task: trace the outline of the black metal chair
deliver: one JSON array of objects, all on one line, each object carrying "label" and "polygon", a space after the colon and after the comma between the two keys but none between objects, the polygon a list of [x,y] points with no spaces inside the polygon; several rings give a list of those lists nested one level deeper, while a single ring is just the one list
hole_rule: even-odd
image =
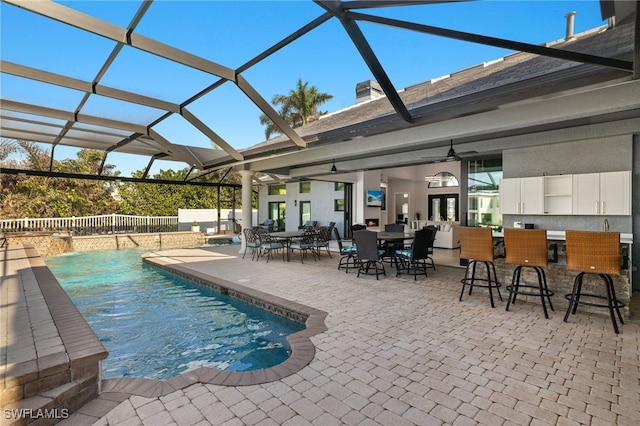
[{"label": "black metal chair", "polygon": [[[395,241],[391,242],[385,241],[379,245],[379,249],[383,251],[382,257],[382,261],[391,263],[392,266],[395,261],[395,254],[396,250],[402,249],[406,246],[403,241]],[[399,233],[404,232],[404,225],[400,224],[391,223],[384,226],[384,232],[390,232]]]},{"label": "black metal chair", "polygon": [[283,262],[285,259],[284,255],[285,255],[284,251],[285,245],[280,241],[272,237],[268,232],[263,232],[265,233],[260,234],[260,245],[261,255],[267,255],[267,264],[272,255],[272,251],[282,250]]},{"label": "black metal chair", "polygon": [[306,257],[307,252],[311,251],[314,261],[316,261],[316,256],[315,245],[316,232],[311,229],[304,232],[304,235],[300,238],[295,240],[289,245],[289,249],[292,251],[298,250],[300,253],[301,262],[304,263],[304,257]]},{"label": "black metal chair", "polygon": [[[364,230],[354,231],[354,239],[356,242],[356,252],[358,268],[358,278],[361,273],[367,274],[371,274],[375,273],[377,279],[379,279],[379,274],[381,273],[386,276],[386,272],[385,267],[381,260],[381,252],[378,248],[377,237],[377,233],[372,231]],[[373,268],[373,272],[371,272],[371,268]]]},{"label": "black metal chair", "polygon": [[332,228],[323,226],[318,229],[316,233],[314,243],[313,241],[313,246],[319,258],[320,254],[320,250],[324,248],[328,254],[331,259],[330,242],[331,238]]},{"label": "black metal chair", "polygon": [[259,237],[260,233],[258,229],[249,228],[245,228],[243,231],[245,242],[245,250],[242,258],[244,259],[246,255],[248,249],[251,249],[252,255],[252,260],[257,257],[259,258],[260,254],[260,250],[261,244]]},{"label": "black metal chair", "polygon": [[339,260],[338,269],[346,268],[344,269],[347,274],[350,266],[355,267],[357,266],[356,257],[356,244],[344,245],[340,236],[339,232],[337,228],[333,228],[334,232],[338,245],[341,256]]},{"label": "black metal chair", "polygon": [[413,275],[416,281],[418,272],[423,273],[427,278],[427,267],[429,267],[429,261],[433,259],[429,259],[429,247],[434,231],[430,229],[422,229],[415,232],[413,241],[409,249],[401,249],[395,251],[396,263],[397,266],[396,277],[404,273]]},{"label": "black metal chair", "polygon": [[423,228],[424,229],[428,229],[432,231],[431,238],[427,249],[428,251],[428,260],[427,267],[429,267],[435,270],[435,263],[433,257],[434,249],[434,245],[438,229],[436,226],[432,225],[428,225]]},{"label": "black metal chair", "polygon": [[306,221],[303,225],[298,227],[299,232],[300,231],[303,231],[313,229],[315,229],[317,225],[317,221],[309,220],[310,221]]}]

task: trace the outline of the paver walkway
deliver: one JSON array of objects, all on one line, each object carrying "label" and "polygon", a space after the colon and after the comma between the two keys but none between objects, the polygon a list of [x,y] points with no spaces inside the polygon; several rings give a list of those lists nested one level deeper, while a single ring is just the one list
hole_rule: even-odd
[{"label": "paver walkway", "polygon": [[153,397],[108,392],[110,381],[105,381],[103,395],[60,424],[135,425],[207,425],[211,424],[284,425],[510,425],[640,425],[640,320],[626,321],[619,336],[614,334],[607,315],[579,314],[563,324],[565,298],[554,296],[555,311],[547,321],[539,305],[518,303],[505,313],[505,301],[493,310],[486,295],[478,292],[458,303],[462,270],[445,266],[429,272],[429,279],[396,278],[388,271],[389,277],[378,280],[336,270],[337,257],[314,262],[250,261],[237,255],[238,246],[166,251],[167,255],[197,270],[329,312],[325,322],[329,330],[311,338],[317,349],[313,361],[297,373],[275,382],[251,386],[224,386],[187,382],[184,388]]}]

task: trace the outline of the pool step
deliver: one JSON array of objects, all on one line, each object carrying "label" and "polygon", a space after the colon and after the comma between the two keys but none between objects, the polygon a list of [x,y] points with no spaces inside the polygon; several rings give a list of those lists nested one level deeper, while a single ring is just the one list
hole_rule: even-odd
[{"label": "pool step", "polygon": [[61,420],[63,415],[72,413],[84,404],[99,395],[101,362],[108,354],[106,350],[33,247],[12,245],[0,250],[0,265],[5,273],[2,283],[0,298],[3,302],[0,308],[0,322],[8,325],[0,331],[0,388],[0,404],[3,408],[16,411],[3,411],[0,424],[53,424]]},{"label": "pool step", "polygon": [[0,425],[26,425],[33,423],[39,426],[55,424],[67,418],[85,404],[98,396],[99,385],[92,375],[87,377],[69,382],[47,390],[39,394],[8,403],[3,402],[3,413]]}]

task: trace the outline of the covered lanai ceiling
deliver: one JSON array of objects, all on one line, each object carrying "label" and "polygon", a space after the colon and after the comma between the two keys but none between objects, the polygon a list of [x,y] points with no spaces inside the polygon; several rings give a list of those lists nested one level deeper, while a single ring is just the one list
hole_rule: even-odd
[{"label": "covered lanai ceiling", "polygon": [[[451,1],[348,1],[314,0],[315,12],[303,22],[287,20],[286,1],[280,21],[269,24],[272,30],[250,47],[239,43],[234,57],[220,59],[192,52],[186,43],[171,44],[169,36],[148,37],[144,34],[170,34],[189,22],[188,13],[194,14],[204,2],[185,2],[174,22],[160,21],[153,8],[166,2],[118,2],[122,12],[117,20],[88,15],[73,2],[2,0],[2,13],[23,21],[27,31],[21,35],[2,33],[3,46],[17,41],[31,45],[35,55],[48,49],[46,33],[38,32],[38,22],[54,20],[59,31],[68,38],[60,48],[60,61],[45,63],[34,61],[17,62],[2,55],[0,65],[2,76],[0,137],[48,144],[53,154],[64,147],[96,149],[104,153],[103,163],[117,163],[118,154],[134,155],[139,169],[149,169],[154,161],[176,161],[175,168],[192,167],[194,173],[234,167],[274,175],[288,175],[299,179],[327,174],[334,159],[342,169],[358,170],[414,164],[446,151],[451,139],[455,139],[458,152],[469,150],[479,154],[495,153],[501,147],[486,140],[509,137],[508,130],[494,131],[491,135],[445,129],[415,136],[416,131],[423,126],[477,113],[470,101],[479,88],[469,83],[479,78],[466,76],[445,96],[446,83],[431,80],[428,85],[399,88],[387,72],[385,61],[378,57],[363,27],[377,24],[398,30],[398,44],[404,44],[402,34],[443,37],[526,53],[526,60],[550,57],[563,73],[547,79],[546,86],[569,90],[575,85],[631,77],[638,46],[617,53],[585,42],[572,48],[572,40],[548,46],[448,29],[385,16],[385,11],[418,7],[427,8]],[[302,43],[302,49],[345,50],[357,56],[367,78],[378,82],[385,96],[358,109],[345,109],[298,129],[291,129],[268,102],[275,93],[252,85],[258,73],[277,70],[277,55]],[[217,105],[220,109],[256,120],[263,112],[281,128],[282,135],[266,142],[237,140],[233,135],[222,135],[218,128],[221,119],[205,107],[218,93],[234,91],[239,103]],[[633,2],[602,2],[603,19],[618,15],[621,19],[633,12]],[[487,94],[497,103],[482,103],[481,109],[498,108],[501,102],[515,102],[513,85]],[[324,28],[343,32],[346,46],[327,46],[315,34]],[[173,90],[145,84],[144,75],[160,73]],[[317,64],[340,79],[341,56],[336,54],[335,62]],[[170,134],[176,123],[190,127],[200,138]],[[405,132],[406,142],[390,143],[389,132]],[[233,41],[234,34],[215,34],[215,28],[200,28],[214,37]],[[633,21],[626,35],[638,39]],[[217,8],[230,7],[231,2],[214,2]],[[261,52],[252,51],[271,39]],[[242,31],[242,18],[238,16],[238,31]],[[102,2],[106,13],[112,2]],[[467,2],[459,1],[456,7],[465,8]],[[541,62],[538,69],[551,69]],[[233,5],[241,12],[241,1]],[[504,58],[502,65],[514,59]],[[464,96],[464,103],[455,103]]]}]

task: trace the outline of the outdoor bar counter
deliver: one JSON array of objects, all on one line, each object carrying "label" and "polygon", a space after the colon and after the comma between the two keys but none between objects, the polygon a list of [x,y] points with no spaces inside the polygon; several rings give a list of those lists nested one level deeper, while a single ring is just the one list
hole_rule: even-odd
[{"label": "outdoor bar counter", "polygon": [[[549,288],[555,293],[552,299],[556,314],[564,314],[568,303],[564,296],[571,292],[577,272],[566,270],[565,231],[547,230],[547,237],[549,248],[549,263],[546,273]],[[628,306],[632,291],[632,261],[631,257],[633,240],[633,233],[620,233],[620,242],[622,257],[622,265],[621,276],[613,276],[617,298],[626,305],[622,312],[625,317],[629,318],[629,310]],[[504,254],[503,232],[492,232],[498,257],[495,261],[498,278],[503,287],[503,299],[508,294],[505,287],[511,283],[513,272],[516,265],[505,264],[504,259],[500,254]],[[589,290],[595,293],[606,294],[602,280],[599,276],[587,274],[584,280],[583,288],[593,287]],[[537,276],[533,268],[523,268],[521,281],[532,283],[537,283]],[[608,316],[608,311],[605,309],[582,306],[579,309]],[[539,296],[525,296],[533,303],[539,303]],[[551,261],[555,256],[558,261]]]}]

